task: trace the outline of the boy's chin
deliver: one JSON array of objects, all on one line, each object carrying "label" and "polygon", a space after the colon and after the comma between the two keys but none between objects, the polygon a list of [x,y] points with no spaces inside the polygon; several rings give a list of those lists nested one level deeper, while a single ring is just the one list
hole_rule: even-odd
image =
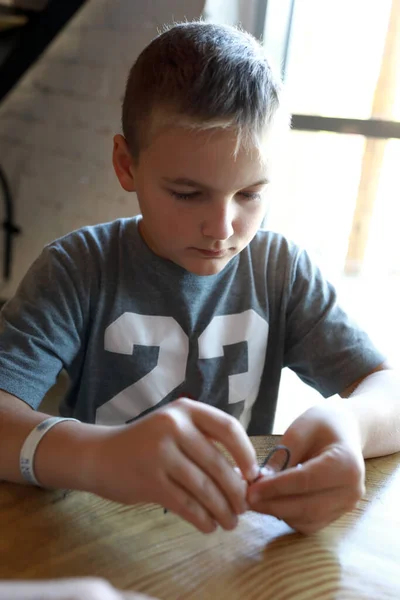
[{"label": "boy's chin", "polygon": [[215,275],[221,272],[226,266],[230,261],[232,257],[221,259],[205,259],[187,260],[183,261],[180,265],[189,272],[195,275],[200,276],[208,276]]}]

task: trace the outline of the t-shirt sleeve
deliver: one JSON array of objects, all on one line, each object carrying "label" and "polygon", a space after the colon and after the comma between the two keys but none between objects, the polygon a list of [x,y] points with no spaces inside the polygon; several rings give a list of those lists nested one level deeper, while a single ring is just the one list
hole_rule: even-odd
[{"label": "t-shirt sleeve", "polygon": [[357,324],[339,305],[334,287],[324,279],[319,269],[313,265],[306,251],[298,251],[291,273],[290,291],[287,303],[285,348],[283,364],[293,370],[303,381],[317,390],[325,397],[341,392],[359,378],[366,375],[385,360],[385,356],[378,351],[367,334]]},{"label": "t-shirt sleeve", "polygon": [[18,397],[36,409],[46,393],[55,382],[60,370],[71,365],[83,350],[88,294],[80,282],[79,268],[74,260],[55,246],[47,246],[30,268],[20,285],[14,297],[5,304],[0,316],[0,388]]}]

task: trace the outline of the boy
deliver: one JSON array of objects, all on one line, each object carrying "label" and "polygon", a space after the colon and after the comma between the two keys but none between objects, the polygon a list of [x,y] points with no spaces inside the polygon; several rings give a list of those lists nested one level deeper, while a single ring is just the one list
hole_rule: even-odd
[{"label": "boy", "polygon": [[[399,385],[371,341],[338,307],[334,291],[304,253],[277,234],[259,230],[266,211],[267,192],[277,148],[289,125],[278,80],[272,74],[260,45],[249,35],[233,28],[202,23],[179,24],[155,39],[141,54],[129,74],[123,106],[123,134],[114,137],[113,165],[123,189],[137,192],[142,216],[78,230],[49,245],[30,269],[16,295],[3,309],[0,342],[0,479],[90,491],[121,503],[155,502],[180,515],[204,533],[236,527],[238,515],[249,508],[278,517],[305,534],[318,530],[354,506],[364,491],[364,457],[400,451]],[[260,478],[255,453],[247,434],[268,434],[272,427],[282,366],[289,366],[326,397],[338,393],[351,399],[310,409],[291,425],[281,441],[291,449],[292,460],[287,471]],[[80,420],[55,422],[34,411],[63,366],[72,380],[61,414]],[[222,442],[237,464],[241,475],[231,467],[213,442]]]}]

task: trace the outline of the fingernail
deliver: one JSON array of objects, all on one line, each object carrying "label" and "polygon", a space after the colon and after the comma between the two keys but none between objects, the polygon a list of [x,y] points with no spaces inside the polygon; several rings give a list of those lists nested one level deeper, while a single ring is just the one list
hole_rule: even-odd
[{"label": "fingernail", "polygon": [[237,515],[232,515],[232,517],[229,526],[226,528],[229,530],[231,530],[237,527],[239,521]]},{"label": "fingernail", "polygon": [[252,482],[260,476],[260,469],[258,465],[253,465],[253,466],[249,472],[248,475],[247,479],[250,483]]},{"label": "fingernail", "polygon": [[238,515],[244,514],[248,509],[247,504],[246,502],[242,502],[239,507],[239,508],[237,512]]},{"label": "fingernail", "polygon": [[270,467],[265,466],[261,468],[260,471],[261,476],[270,476],[275,475],[275,473],[274,469]]}]

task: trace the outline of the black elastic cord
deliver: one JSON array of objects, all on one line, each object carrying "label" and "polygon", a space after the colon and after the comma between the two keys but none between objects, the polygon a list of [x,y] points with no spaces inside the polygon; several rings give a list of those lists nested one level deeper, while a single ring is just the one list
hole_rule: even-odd
[{"label": "black elastic cord", "polygon": [[10,187],[1,166],[0,167],[0,181],[3,192],[5,211],[5,219],[2,226],[5,233],[4,248],[3,271],[3,276],[5,280],[9,280],[11,273],[12,251],[12,237],[20,233],[20,228],[13,223],[13,200]]},{"label": "black elastic cord", "polygon": [[269,451],[261,466],[261,468],[266,466],[269,461],[272,457],[275,454],[280,451],[284,451],[286,456],[284,461],[280,469],[280,471],[284,471],[287,467],[289,463],[291,455],[289,448],[283,445],[277,445]]}]

